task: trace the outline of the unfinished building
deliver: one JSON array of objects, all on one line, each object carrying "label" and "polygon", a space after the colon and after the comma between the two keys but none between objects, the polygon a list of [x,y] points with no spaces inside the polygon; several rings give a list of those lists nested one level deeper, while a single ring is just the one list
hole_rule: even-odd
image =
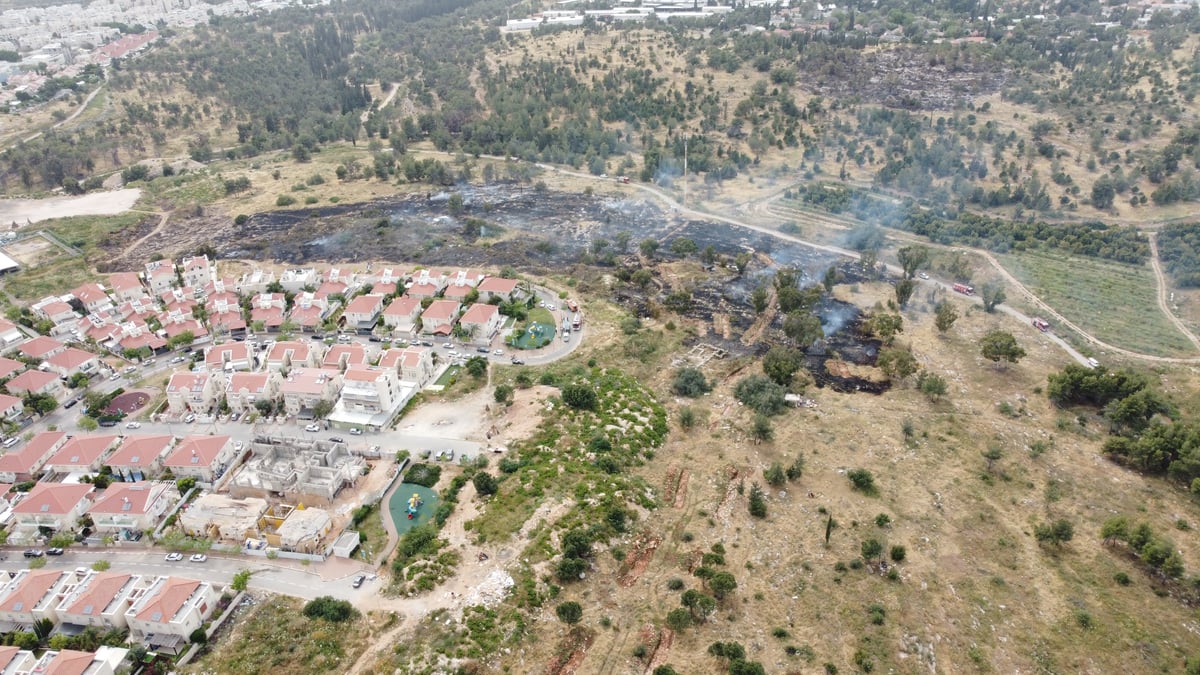
[{"label": "unfinished building", "polygon": [[276,497],[295,503],[330,504],[342,488],[354,485],[359,476],[366,472],[367,464],[362,458],[350,454],[344,444],[320,440],[285,437],[260,438],[251,443],[251,458],[243,464],[226,487],[232,495],[247,496]]}]

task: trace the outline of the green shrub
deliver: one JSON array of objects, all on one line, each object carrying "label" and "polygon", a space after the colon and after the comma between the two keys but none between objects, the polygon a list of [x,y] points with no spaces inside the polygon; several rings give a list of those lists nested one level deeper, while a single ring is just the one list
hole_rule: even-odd
[{"label": "green shrub", "polygon": [[307,617],[314,619],[322,619],[336,623],[352,620],[358,616],[358,612],[349,601],[336,599],[331,596],[321,596],[307,603],[303,609],[303,614]]},{"label": "green shrub", "polygon": [[404,478],[404,482],[411,483],[431,488],[439,481],[441,472],[441,467],[434,464],[416,463],[409,468]]},{"label": "green shrub", "polygon": [[279,195],[276,200],[276,206],[283,207],[289,206],[295,204],[296,201],[295,198],[289,195]]}]

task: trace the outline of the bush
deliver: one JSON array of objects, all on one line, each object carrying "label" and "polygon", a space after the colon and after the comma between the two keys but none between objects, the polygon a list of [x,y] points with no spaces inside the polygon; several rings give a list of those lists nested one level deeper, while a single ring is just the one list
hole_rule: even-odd
[{"label": "bush", "polygon": [[764,494],[760,486],[755,482],[751,488],[749,499],[749,511],[752,516],[759,518],[765,518],[767,515],[767,507]]},{"label": "bush", "polygon": [[562,399],[565,404],[573,408],[580,410],[595,410],[597,403],[597,396],[595,392],[589,385],[583,384],[570,384],[563,387],[561,391]]},{"label": "bush", "polygon": [[303,609],[303,614],[307,617],[313,619],[321,619],[336,623],[352,620],[358,616],[358,612],[349,601],[336,599],[331,596],[321,596],[307,603]]},{"label": "bush", "polygon": [[441,466],[422,463],[418,463],[411,466],[404,477],[404,482],[412,483],[431,488],[440,480]]},{"label": "bush", "polygon": [[711,386],[701,371],[691,367],[680,368],[676,373],[672,387],[673,391],[678,395],[695,398],[711,391]]},{"label": "bush", "polygon": [[786,472],[780,463],[776,462],[764,471],[764,477],[767,483],[773,487],[778,487],[784,485],[787,480]]},{"label": "bush", "polygon": [[289,195],[279,195],[276,200],[276,206],[282,207],[289,206],[295,204],[295,198]]},{"label": "bush", "polygon": [[893,545],[890,550],[890,556],[893,561],[897,563],[904,561],[906,557],[906,548],[902,545]]},{"label": "bush", "polygon": [[582,618],[583,610],[579,603],[572,601],[568,601],[558,604],[555,611],[560,621],[569,625],[577,624]]},{"label": "bush", "polygon": [[683,580],[679,578],[673,578],[667,581],[667,587],[669,590],[676,591],[682,589],[685,585]]},{"label": "bush", "polygon": [[666,620],[668,627],[677,632],[684,630],[692,625],[692,616],[690,611],[685,608],[682,607],[671,610],[667,615]]},{"label": "bush", "polygon": [[481,496],[488,496],[494,494],[498,488],[498,484],[495,478],[490,474],[484,471],[479,471],[473,476],[472,481],[477,493]]},{"label": "bush", "polygon": [[735,398],[755,411],[764,415],[776,415],[784,412],[786,389],[763,375],[751,375],[738,382],[734,391]]},{"label": "bush", "polygon": [[878,489],[874,482],[873,475],[867,469],[854,469],[847,472],[847,476],[850,481],[853,488],[869,495],[874,495],[878,493]]},{"label": "bush", "polygon": [[208,642],[208,637],[203,627],[197,627],[189,636],[189,641],[194,644],[204,644]]}]

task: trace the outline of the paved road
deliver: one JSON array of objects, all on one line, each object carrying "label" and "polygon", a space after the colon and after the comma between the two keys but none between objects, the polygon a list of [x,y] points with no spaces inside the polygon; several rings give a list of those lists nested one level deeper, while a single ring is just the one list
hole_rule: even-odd
[{"label": "paved road", "polygon": [[[210,553],[205,563],[192,563],[186,558],[178,562],[167,562],[164,549],[90,549],[72,547],[63,556],[45,557],[47,569],[73,570],[79,567],[87,567],[99,560],[108,560],[113,571],[144,575],[168,575],[198,579],[222,585],[230,583],[236,573],[248,569],[252,571],[249,588],[309,599],[324,595],[331,595],[340,599],[359,601],[378,592],[379,580],[367,582],[359,589],[352,588],[352,578],[361,573],[372,573],[367,566],[348,560],[334,559],[325,563],[304,566],[297,561],[275,560],[245,556],[230,556]],[[20,550],[7,550],[4,561],[0,563],[0,571],[15,572],[28,567],[28,561],[23,558]]]}]

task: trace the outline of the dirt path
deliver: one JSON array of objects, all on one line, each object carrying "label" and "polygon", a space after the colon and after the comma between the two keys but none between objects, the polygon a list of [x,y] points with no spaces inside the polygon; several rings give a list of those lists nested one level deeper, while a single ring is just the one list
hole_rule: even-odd
[{"label": "dirt path", "polygon": [[377,107],[369,108],[360,114],[360,123],[365,123],[369,117],[371,112],[378,110],[381,111],[391,103],[399,91],[399,87],[396,83],[392,83],[391,89],[383,100]]},{"label": "dirt path", "polygon": [[1157,243],[1157,231],[1152,231],[1146,232],[1150,246],[1151,256],[1150,260],[1157,284],[1157,297],[1160,310],[1195,347],[1200,351],[1200,338],[1190,331],[1182,321],[1170,310],[1167,296],[1168,292],[1168,287],[1166,279],[1162,271]]},{"label": "dirt path", "polygon": [[[64,119],[52,125],[50,129],[57,129],[79,117],[86,109],[92,101],[104,88],[104,83],[102,83],[88,95],[82,103],[78,106],[74,112]],[[31,142],[44,135],[45,131],[39,131],[24,138],[16,140],[4,149],[10,149],[18,145]]]},{"label": "dirt path", "polygon": [[172,212],[149,212],[160,216],[160,220],[157,226],[149,233],[126,246],[115,258],[118,260],[124,258],[146,241],[159,234],[165,227]]}]

